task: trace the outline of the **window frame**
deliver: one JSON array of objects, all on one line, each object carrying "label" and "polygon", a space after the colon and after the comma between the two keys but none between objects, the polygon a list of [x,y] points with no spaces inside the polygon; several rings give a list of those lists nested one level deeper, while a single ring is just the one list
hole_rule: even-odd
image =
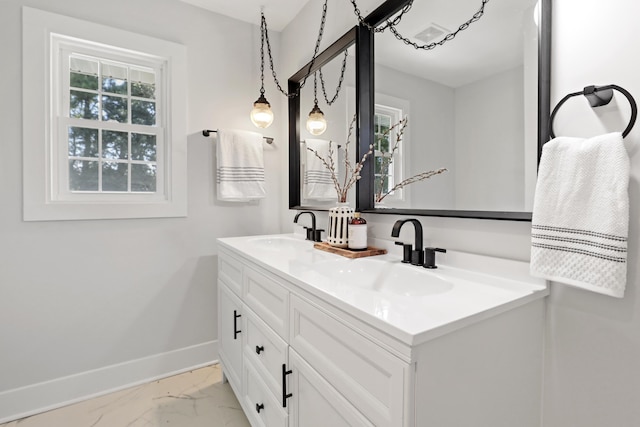
[{"label": "window frame", "polygon": [[[67,201],[103,202],[132,201],[164,201],[165,185],[165,167],[157,167],[165,164],[164,136],[166,128],[165,123],[166,109],[164,76],[167,64],[165,59],[136,56],[103,46],[95,46],[90,42],[70,38],[53,33],[52,38],[53,57],[52,78],[53,105],[52,133],[58,140],[51,143],[54,153],[52,157],[52,200]],[[101,134],[103,130],[124,132],[128,134],[128,145],[130,149],[130,133],[151,134],[156,135],[156,160],[152,162],[141,162],[127,159],[127,165],[153,163],[157,165],[156,192],[130,192],[130,183],[131,169],[128,173],[128,191],[122,192],[106,191],[100,187],[97,191],[73,191],[69,189],[68,146],[62,142],[68,140],[68,130],[70,126],[97,129],[99,145],[98,164],[110,161],[101,156]],[[128,92],[126,97],[128,101],[128,119],[126,123],[103,121],[100,114],[98,120],[83,119],[70,117],[70,76],[69,59],[73,56],[82,56],[104,62],[121,64],[130,67],[151,69],[155,72],[156,97],[156,122],[154,126],[132,124],[132,102],[135,98]],[[103,92],[100,88],[102,74],[98,73],[98,97]],[[119,159],[117,163],[126,163]]]},{"label": "window frame", "polygon": [[[375,138],[378,134],[376,127],[376,118],[382,115],[390,117],[390,127],[400,121],[405,115],[402,108],[398,108],[376,103],[374,110],[374,159],[380,156]],[[403,139],[400,143],[396,152],[393,156],[387,176],[389,177],[388,187],[391,188],[402,179],[403,173],[405,169],[403,152],[405,143],[403,134]],[[390,193],[383,199],[383,203],[403,202],[405,198],[405,193],[403,187]],[[388,135],[389,143],[389,149],[391,150],[396,141],[397,129],[393,129]],[[376,173],[374,168],[374,184],[380,174]],[[378,190],[374,186],[374,191]]]},{"label": "window frame", "polygon": [[[186,48],[178,44],[118,29],[26,7],[23,7],[23,188],[24,204],[23,217],[25,221],[91,219],[166,217],[182,217],[187,215],[186,123],[186,95],[187,91]],[[68,126],[79,123],[81,127],[118,130],[156,135],[156,192],[72,192],[68,190]],[[71,118],[69,112],[69,73],[67,56],[69,52],[142,67],[157,69],[160,73],[156,75],[156,126],[115,123],[93,120]],[[131,123],[131,103],[129,102],[129,119]]]}]

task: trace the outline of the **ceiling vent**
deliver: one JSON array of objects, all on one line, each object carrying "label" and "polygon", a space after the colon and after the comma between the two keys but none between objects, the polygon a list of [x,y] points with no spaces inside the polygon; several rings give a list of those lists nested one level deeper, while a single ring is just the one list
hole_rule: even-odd
[{"label": "ceiling vent", "polygon": [[451,32],[451,31],[443,27],[433,23],[431,23],[428,27],[419,33],[415,35],[415,38],[425,43],[431,43],[435,41],[439,41],[439,39],[443,37],[447,34]]}]

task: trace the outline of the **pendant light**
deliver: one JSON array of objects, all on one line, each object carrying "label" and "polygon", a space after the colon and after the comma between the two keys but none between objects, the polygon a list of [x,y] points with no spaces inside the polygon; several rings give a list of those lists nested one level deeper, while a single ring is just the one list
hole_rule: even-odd
[{"label": "pendant light", "polygon": [[317,136],[323,134],[326,130],[327,126],[327,122],[322,111],[318,108],[317,91],[317,86],[316,73],[314,73],[314,106],[310,112],[306,124],[306,128],[311,135]]},{"label": "pendant light", "polygon": [[250,116],[252,123],[259,128],[266,128],[270,126],[274,120],[274,116],[269,103],[264,95],[265,90],[264,87],[264,43],[266,28],[264,13],[262,13],[261,26],[261,85],[259,98],[254,102],[252,111],[251,111]]}]

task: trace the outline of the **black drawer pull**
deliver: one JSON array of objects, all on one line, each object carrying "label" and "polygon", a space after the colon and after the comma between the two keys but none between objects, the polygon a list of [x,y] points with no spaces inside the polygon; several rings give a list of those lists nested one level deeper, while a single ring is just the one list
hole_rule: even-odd
[{"label": "black drawer pull", "polygon": [[237,319],[241,317],[241,315],[236,312],[238,311],[234,310],[234,340],[237,339],[237,335],[242,332],[240,331],[242,330],[238,330]]},{"label": "black drawer pull", "polygon": [[286,408],[287,406],[287,399],[291,397],[292,397],[292,393],[287,393],[286,384],[286,379],[287,375],[291,374],[293,370],[287,370],[285,364],[283,364],[282,367],[282,393],[283,407]]},{"label": "black drawer pull", "polygon": [[262,354],[260,353],[264,351],[264,346],[256,346],[256,349],[255,350],[258,355],[260,354]]},{"label": "black drawer pull", "polygon": [[264,404],[260,403],[262,404],[256,404],[256,409],[257,413],[260,413],[263,408],[264,410]]}]

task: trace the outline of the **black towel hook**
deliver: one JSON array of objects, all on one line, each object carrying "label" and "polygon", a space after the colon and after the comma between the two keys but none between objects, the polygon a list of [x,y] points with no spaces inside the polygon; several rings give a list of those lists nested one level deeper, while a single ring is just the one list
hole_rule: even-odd
[{"label": "black towel hook", "polygon": [[588,100],[591,107],[596,107],[606,105],[610,102],[613,96],[613,90],[616,90],[620,92],[626,97],[630,104],[631,108],[631,115],[629,123],[623,132],[621,136],[626,137],[634,126],[637,116],[637,105],[632,95],[626,90],[619,86],[611,84],[612,85],[598,86],[593,86],[595,85],[585,87],[583,91],[568,94],[557,104],[550,115],[549,126],[549,133],[551,138],[555,137],[553,129],[553,121],[558,110],[568,99],[575,96],[584,95]]}]

